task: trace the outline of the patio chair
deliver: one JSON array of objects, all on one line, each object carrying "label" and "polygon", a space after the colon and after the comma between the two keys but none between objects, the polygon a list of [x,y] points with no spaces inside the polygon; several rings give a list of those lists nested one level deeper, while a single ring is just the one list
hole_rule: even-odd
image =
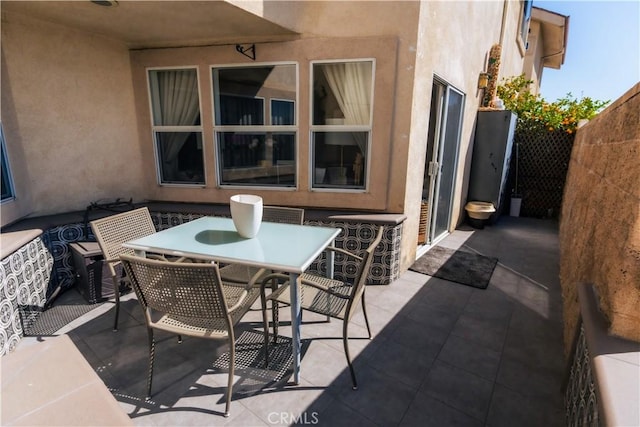
[{"label": "patio chair", "polygon": [[[352,380],[353,390],[357,389],[357,382],[348,347],[348,325],[355,312],[358,303],[362,300],[362,308],[369,340],[372,336],[365,306],[365,290],[366,280],[369,274],[374,251],[381,241],[384,233],[384,229],[381,225],[374,240],[360,257],[355,254],[340,248],[330,247],[325,249],[342,255],[348,260],[353,260],[358,264],[356,276],[353,284],[309,273],[302,274],[299,279],[300,285],[299,293],[301,301],[301,309],[313,312],[343,321],[343,345]],[[277,303],[290,304],[289,281],[266,297],[265,287],[275,278],[286,280],[288,276],[276,273],[264,277],[261,289],[261,298],[265,343],[269,342],[269,334],[266,310],[266,301],[271,300],[277,308]],[[266,344],[265,358],[268,365],[268,344]],[[274,334],[276,334],[276,321],[274,321]]]},{"label": "patio chair", "polygon": [[[242,283],[253,283],[259,288],[261,281],[261,277],[272,272],[265,269],[238,264],[229,264],[220,268],[220,274],[223,281]],[[298,208],[281,207],[275,206],[264,206],[263,211],[263,216],[262,221],[269,222],[295,224],[302,225],[304,217],[304,209]]]},{"label": "patio chair", "polygon": [[[261,286],[262,278],[269,274],[275,273],[273,271],[262,268],[254,267],[238,264],[229,264],[220,268],[220,273],[223,281],[238,283],[249,283],[258,288]],[[262,221],[269,222],[293,224],[302,225],[304,218],[304,209],[274,206],[263,206],[263,216]],[[272,317],[274,322],[277,322],[278,316],[278,312],[277,307],[272,306]],[[275,277],[271,284],[272,291],[276,289],[278,285]]]},{"label": "patio chair", "polygon": [[137,209],[113,215],[90,222],[94,234],[102,252],[113,282],[115,298],[115,310],[114,331],[117,331],[118,326],[120,303],[120,281],[129,281],[124,277],[120,277],[116,268],[120,263],[119,255],[124,254],[134,255],[134,250],[121,246],[125,242],[150,235],[156,232],[151,216],[147,207],[143,207]]},{"label": "patio chair", "polygon": [[120,258],[141,306],[144,311],[148,333],[149,353],[149,366],[147,388],[147,400],[151,397],[155,350],[154,329],[160,330],[184,336],[227,341],[230,348],[229,368],[226,403],[224,416],[229,417],[233,385],[235,362],[235,342],[234,327],[257,299],[260,291],[251,285],[229,284],[223,283],[220,277],[218,266],[212,263],[171,262],[122,254]]}]

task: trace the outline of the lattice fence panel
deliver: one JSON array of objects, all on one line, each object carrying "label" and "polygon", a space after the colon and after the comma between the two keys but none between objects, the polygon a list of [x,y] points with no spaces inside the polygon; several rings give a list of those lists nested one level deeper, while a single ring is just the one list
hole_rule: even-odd
[{"label": "lattice fence panel", "polygon": [[[517,192],[522,196],[521,216],[534,217],[550,217],[557,218],[560,212],[565,181],[575,136],[562,131],[525,131],[517,129],[514,138],[514,151],[517,144],[518,162]],[[515,190],[516,156],[514,152],[510,169],[510,187]]]}]

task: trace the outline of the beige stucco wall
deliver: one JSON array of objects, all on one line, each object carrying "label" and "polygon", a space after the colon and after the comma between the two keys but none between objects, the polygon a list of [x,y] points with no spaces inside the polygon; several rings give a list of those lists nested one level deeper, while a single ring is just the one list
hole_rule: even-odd
[{"label": "beige stucco wall", "polygon": [[145,196],[140,167],[141,157],[138,142],[128,50],[120,43],[16,14],[2,12],[2,117],[8,154],[16,186],[16,200],[2,204],[2,226],[26,214],[35,216],[83,209],[92,201],[116,196],[139,199]]},{"label": "beige stucco wall", "polygon": [[601,310],[610,323],[609,333],[640,342],[640,167],[640,82],[624,95],[577,132],[571,157],[565,188],[560,226],[560,276],[563,293],[565,332],[565,350],[570,351],[576,329],[579,313],[577,286],[582,283],[594,284],[597,290]]},{"label": "beige stucco wall", "polygon": [[501,5],[504,9],[504,27],[501,35],[502,55],[500,78],[515,76],[522,74],[523,70],[523,63],[526,52],[526,46],[520,35],[520,29],[522,17],[522,1],[505,0]]},{"label": "beige stucco wall", "polygon": [[[501,41],[501,25],[504,12],[506,22],[517,19],[519,8],[500,2],[436,2],[424,1],[421,8],[417,49],[419,53],[415,67],[415,83],[413,90],[412,121],[407,155],[403,156],[403,164],[395,164],[395,170],[406,170],[406,186],[404,195],[405,211],[407,218],[401,253],[403,267],[407,268],[412,264],[416,254],[417,236],[427,144],[428,124],[433,76],[436,75],[464,93],[466,97],[462,127],[450,232],[464,219],[466,199],[476,117],[482,93],[477,87],[478,74],[487,69],[487,60],[491,46]],[[523,57],[516,40],[517,26],[507,24],[502,35],[503,42],[500,77],[518,75],[522,72]]]}]

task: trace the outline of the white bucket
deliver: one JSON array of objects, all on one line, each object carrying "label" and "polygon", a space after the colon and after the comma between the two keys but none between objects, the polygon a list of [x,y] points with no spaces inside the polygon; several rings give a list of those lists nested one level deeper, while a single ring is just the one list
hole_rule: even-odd
[{"label": "white bucket", "polygon": [[511,198],[510,209],[510,216],[515,217],[519,217],[521,208],[522,198]]},{"label": "white bucket", "polygon": [[256,236],[259,230],[262,221],[263,209],[263,201],[261,197],[254,195],[235,195],[230,198],[230,209],[233,222],[236,229],[241,236],[247,238],[252,238]]}]

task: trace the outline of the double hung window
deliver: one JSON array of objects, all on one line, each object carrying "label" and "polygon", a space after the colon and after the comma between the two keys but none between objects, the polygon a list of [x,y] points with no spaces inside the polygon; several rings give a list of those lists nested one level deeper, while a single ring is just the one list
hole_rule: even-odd
[{"label": "double hung window", "polygon": [[163,184],[205,185],[202,135],[197,70],[192,67],[182,69],[163,69],[149,70],[149,78],[152,118],[152,125],[159,182]]},{"label": "double hung window", "polygon": [[218,180],[221,185],[231,185],[273,187],[295,187],[297,174],[296,155],[297,124],[296,111],[297,89],[297,66],[293,63],[236,67],[212,67],[214,110],[214,130],[218,167]]},{"label": "double hung window", "polygon": [[367,184],[371,139],[374,60],[359,60],[348,62],[317,62],[312,65],[313,101],[311,110],[312,122],[311,129],[312,151],[312,188],[333,188],[363,190]]}]

